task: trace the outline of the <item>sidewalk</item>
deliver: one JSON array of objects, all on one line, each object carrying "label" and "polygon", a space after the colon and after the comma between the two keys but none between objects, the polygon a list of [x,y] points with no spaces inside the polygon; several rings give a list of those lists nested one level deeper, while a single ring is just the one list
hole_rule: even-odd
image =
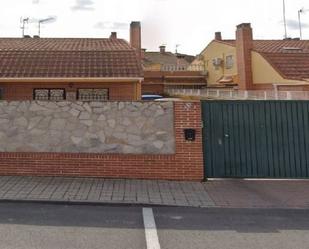
[{"label": "sidewalk", "polygon": [[0,201],[7,200],[40,201],[66,202],[99,203],[141,204],[168,205],[199,207],[211,207],[215,205],[209,197],[202,183],[194,182],[155,181],[139,180],[118,180],[106,179],[84,178],[48,177],[0,176]]},{"label": "sidewalk", "polygon": [[309,209],[309,180],[277,181],[263,181],[227,180],[209,181],[205,183],[193,182],[158,181],[150,180],[123,180],[84,178],[51,177],[0,176],[0,201],[41,201],[87,203],[106,203],[129,204],[162,205],[199,207],[247,208],[292,208]]},{"label": "sidewalk", "polygon": [[221,180],[217,181],[212,181],[206,184],[206,190],[216,206],[221,207],[244,208],[266,208],[309,209],[309,180]]}]

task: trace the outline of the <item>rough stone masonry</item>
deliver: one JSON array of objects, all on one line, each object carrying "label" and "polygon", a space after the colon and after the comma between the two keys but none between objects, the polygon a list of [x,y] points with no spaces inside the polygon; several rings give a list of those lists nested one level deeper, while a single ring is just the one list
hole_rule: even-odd
[{"label": "rough stone masonry", "polygon": [[0,101],[0,152],[57,152],[80,153],[109,153],[132,154],[171,154],[175,153],[174,119],[173,103],[169,102],[56,102],[30,101],[12,102]]}]

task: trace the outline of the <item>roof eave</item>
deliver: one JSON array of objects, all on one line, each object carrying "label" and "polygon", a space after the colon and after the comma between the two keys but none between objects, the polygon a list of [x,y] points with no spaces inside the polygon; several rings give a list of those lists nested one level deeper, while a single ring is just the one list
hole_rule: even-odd
[{"label": "roof eave", "polygon": [[235,45],[228,42],[224,40],[212,40],[212,42],[216,42],[222,44],[233,47],[236,47],[236,43]]},{"label": "roof eave", "polygon": [[141,77],[63,77],[59,78],[51,77],[30,77],[28,78],[0,78],[0,82],[4,83],[7,82],[23,82],[28,83],[49,82],[88,82],[93,83],[97,82],[118,83],[132,82],[132,81],[136,82],[140,82],[145,78]]}]

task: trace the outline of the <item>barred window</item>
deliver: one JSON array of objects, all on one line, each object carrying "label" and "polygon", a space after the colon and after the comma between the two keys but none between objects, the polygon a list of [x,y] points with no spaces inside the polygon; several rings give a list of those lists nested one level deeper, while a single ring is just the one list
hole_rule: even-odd
[{"label": "barred window", "polygon": [[109,98],[108,89],[78,89],[78,100],[83,101],[107,101]]},{"label": "barred window", "polygon": [[34,89],[33,99],[35,100],[44,101],[60,101],[65,100],[65,90],[63,89]]}]

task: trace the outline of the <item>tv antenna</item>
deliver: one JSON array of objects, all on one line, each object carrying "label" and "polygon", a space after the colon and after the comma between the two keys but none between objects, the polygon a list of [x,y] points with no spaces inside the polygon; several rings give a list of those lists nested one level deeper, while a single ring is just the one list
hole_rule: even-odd
[{"label": "tv antenna", "polygon": [[180,44],[176,44],[175,48],[176,46],[175,51],[176,55],[178,53],[178,49],[181,45]]},{"label": "tv antenna", "polygon": [[41,24],[53,22],[56,18],[54,17],[50,17],[43,19],[39,19],[38,22],[38,35],[40,38],[41,32]]},{"label": "tv antenna", "polygon": [[286,7],[285,0],[283,0],[283,17],[284,27],[285,35],[284,33],[284,38],[287,39],[287,30],[286,15]]},{"label": "tv antenna", "polygon": [[26,24],[30,23],[29,22],[29,17],[25,18],[20,17],[22,18],[20,20],[22,32],[22,37],[26,36],[25,35]]},{"label": "tv antenna", "polygon": [[300,36],[300,40],[302,40],[302,27],[301,18],[301,14],[305,14],[308,10],[309,12],[309,9],[301,8],[303,9],[298,10],[298,14],[299,28]]}]

